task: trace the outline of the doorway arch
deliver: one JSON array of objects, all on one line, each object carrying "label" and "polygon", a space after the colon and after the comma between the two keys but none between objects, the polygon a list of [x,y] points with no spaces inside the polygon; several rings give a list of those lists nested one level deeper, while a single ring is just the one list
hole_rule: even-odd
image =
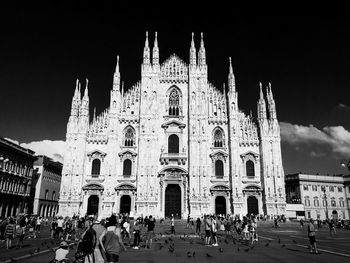
[{"label": "doorway arch", "polygon": [[131,197],[128,195],[122,195],[120,199],[120,213],[122,213],[130,215],[131,207]]},{"label": "doorway arch", "polygon": [[247,209],[248,207],[247,211],[248,215],[252,215],[251,214],[255,215],[259,214],[258,203],[258,201],[256,197],[254,196],[249,196],[247,199]]},{"label": "doorway arch", "polygon": [[99,201],[99,197],[96,195],[92,195],[88,198],[88,202],[87,215],[98,215]]},{"label": "doorway arch", "polygon": [[176,218],[181,218],[181,189],[179,185],[177,184],[170,184],[166,187],[165,194],[165,217],[171,217],[172,215]]},{"label": "doorway arch", "polygon": [[226,215],[226,198],[223,196],[217,196],[215,199],[215,214],[218,215]]}]

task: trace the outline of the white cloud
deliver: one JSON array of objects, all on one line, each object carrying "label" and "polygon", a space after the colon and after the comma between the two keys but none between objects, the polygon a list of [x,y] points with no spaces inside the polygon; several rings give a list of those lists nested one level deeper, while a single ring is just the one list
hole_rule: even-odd
[{"label": "white cloud", "polygon": [[19,142],[15,140],[8,138],[4,138],[7,140],[18,145],[19,145]]},{"label": "white cloud", "polygon": [[31,150],[35,151],[35,155],[45,155],[52,158],[53,160],[58,161],[63,163],[63,159],[66,145],[64,141],[58,141],[60,140],[54,141],[48,140],[44,140],[42,141],[35,141],[28,143],[21,143],[20,146],[31,149]]},{"label": "white cloud", "polygon": [[[326,126],[321,130],[317,128],[312,125],[307,126],[292,124],[284,122],[280,122],[281,132],[281,140],[290,144],[298,145],[302,144],[313,145],[311,144],[324,145],[329,146],[332,150],[332,152],[338,154],[346,156],[350,156],[350,132],[346,130],[343,126]],[[315,152],[313,155],[315,156]]]}]

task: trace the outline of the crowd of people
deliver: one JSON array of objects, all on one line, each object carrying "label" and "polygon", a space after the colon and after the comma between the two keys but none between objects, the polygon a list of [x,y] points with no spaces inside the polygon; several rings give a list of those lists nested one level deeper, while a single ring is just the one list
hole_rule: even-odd
[{"label": "crowd of people", "polygon": [[[90,216],[80,217],[76,216],[63,218],[64,217],[56,217],[50,220],[46,218],[35,216],[22,216],[8,218],[0,222],[0,238],[5,239],[6,249],[13,247],[12,241],[17,240],[15,247],[22,248],[24,239],[39,238],[43,227],[48,227],[50,231],[50,236],[58,241],[60,247],[56,250],[54,262],[64,262],[68,256],[70,244],[77,244],[74,262],[118,262],[120,253],[128,248],[139,249],[142,241],[142,247],[146,249],[151,249],[156,233],[161,234],[159,230],[164,228],[164,224],[169,224],[169,230],[162,234],[174,235],[182,231],[176,231],[178,224],[174,216],[164,219],[156,219],[151,215],[143,217],[133,218],[129,218],[128,214],[115,215],[114,214],[107,218],[98,218],[94,216]],[[215,247],[219,245],[217,236],[232,237],[245,243],[252,247],[258,240],[258,221],[265,221],[267,217],[248,215],[243,217],[228,215],[217,215],[213,214],[195,218],[188,216],[186,227],[189,233],[196,235],[204,240],[203,245]],[[310,243],[310,252],[318,253],[316,245],[316,230],[326,225],[310,219],[307,223],[307,230]],[[348,226],[347,222],[330,220],[326,222],[330,229],[331,235],[336,234],[336,228]],[[276,217],[268,218],[273,222],[272,226],[278,227],[281,222],[285,221],[283,217]],[[300,226],[304,230],[304,221],[300,219]],[[156,225],[163,226],[157,230]]]}]

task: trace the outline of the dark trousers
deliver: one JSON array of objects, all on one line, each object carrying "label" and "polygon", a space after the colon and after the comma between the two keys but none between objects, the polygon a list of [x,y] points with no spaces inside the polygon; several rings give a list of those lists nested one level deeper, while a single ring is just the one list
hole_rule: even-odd
[{"label": "dark trousers", "polygon": [[140,240],[140,231],[135,231],[134,236],[134,244],[132,245],[136,246],[139,246]]},{"label": "dark trousers", "polygon": [[171,226],[171,234],[175,234],[175,227],[173,226]]}]

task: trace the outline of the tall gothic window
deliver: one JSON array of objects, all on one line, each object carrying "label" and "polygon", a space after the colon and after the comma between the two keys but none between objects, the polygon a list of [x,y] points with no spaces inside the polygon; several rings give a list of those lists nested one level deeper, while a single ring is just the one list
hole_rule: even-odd
[{"label": "tall gothic window", "polygon": [[214,133],[214,139],[213,137],[214,143],[214,147],[222,147],[224,146],[224,142],[223,133],[220,129],[216,129]]},{"label": "tall gothic window", "polygon": [[94,159],[92,162],[92,170],[91,172],[92,176],[96,176],[100,175],[100,171],[101,161],[98,159]]},{"label": "tall gothic window", "polygon": [[224,168],[223,161],[219,160],[218,159],[215,163],[215,176],[218,178],[223,178],[224,174]]},{"label": "tall gothic window", "polygon": [[249,160],[246,163],[246,173],[247,177],[253,177],[255,176],[254,163],[253,161]]},{"label": "tall gothic window", "polygon": [[177,135],[173,134],[169,136],[168,141],[168,153],[179,153],[179,139]]},{"label": "tall gothic window", "polygon": [[134,146],[135,144],[135,133],[133,128],[132,127],[128,127],[125,132],[124,146]]},{"label": "tall gothic window", "polygon": [[130,159],[126,159],[125,161],[124,159],[123,166],[123,176],[129,176],[127,177],[131,176],[132,170],[132,163]]},{"label": "tall gothic window", "polygon": [[180,108],[180,96],[179,91],[175,88],[170,92],[169,97],[169,115],[172,116],[179,116]]}]

